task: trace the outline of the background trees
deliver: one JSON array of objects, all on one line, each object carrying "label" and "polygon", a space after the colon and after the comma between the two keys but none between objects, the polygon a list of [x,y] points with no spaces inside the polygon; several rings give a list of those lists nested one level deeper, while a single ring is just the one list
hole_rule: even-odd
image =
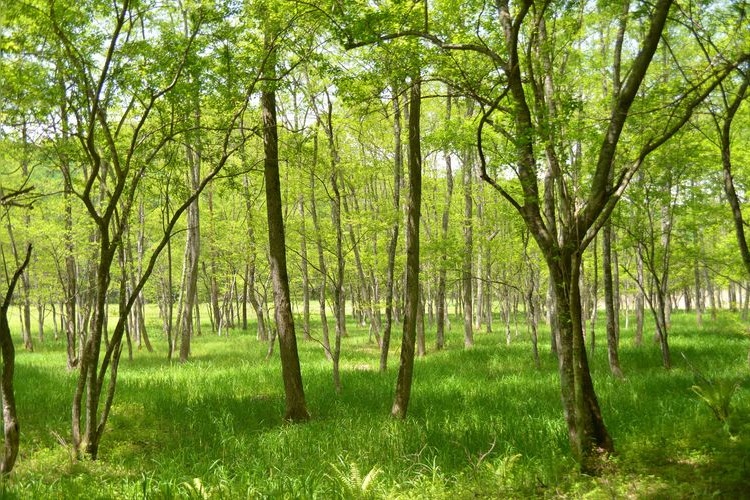
[{"label": "background trees", "polygon": [[[742,253],[748,42],[726,32],[745,33],[747,19],[732,4],[702,11],[664,0],[653,5],[627,1],[606,4],[502,1],[490,8],[478,2],[229,2],[158,5],[132,0],[112,4],[32,1],[9,4],[0,37],[0,151],[3,176],[41,186],[36,212],[5,212],[2,251],[14,268],[20,266],[26,241],[37,248],[15,298],[25,347],[32,349],[32,317],[37,318],[39,343],[58,332],[66,341],[68,370],[79,370],[73,402],[73,442],[94,458],[112,404],[122,349],[149,345],[149,339],[162,339],[186,363],[202,321],[222,335],[255,321],[259,340],[279,340],[288,391],[286,415],[294,421],[308,418],[296,345],[295,319],[333,362],[335,386],[340,390],[347,317],[367,326],[385,373],[394,327],[404,328],[395,414],[405,415],[414,353],[444,348],[451,329],[460,328],[466,348],[484,331],[508,345],[527,331],[534,347],[529,356],[540,366],[539,345],[550,344],[558,354],[563,404],[571,447],[585,465],[601,450],[612,450],[591,377],[586,323],[605,306],[610,371],[620,375],[618,324],[645,300],[651,306],[664,367],[669,367],[669,310],[748,306],[747,277],[737,253],[726,249],[732,229],[725,218],[707,216],[728,203]],[[539,343],[539,318],[552,311],[550,342]],[[147,306],[159,303],[162,331],[147,320]],[[333,343],[328,330],[331,314],[336,322]],[[591,245],[604,227],[601,247]]]}]

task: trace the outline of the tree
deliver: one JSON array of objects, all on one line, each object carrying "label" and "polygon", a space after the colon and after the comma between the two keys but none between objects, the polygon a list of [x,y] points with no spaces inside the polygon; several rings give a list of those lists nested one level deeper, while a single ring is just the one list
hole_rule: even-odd
[{"label": "tree", "polygon": [[24,259],[11,278],[0,308],[0,351],[2,355],[3,366],[0,381],[0,397],[2,401],[2,412],[4,428],[4,449],[0,463],[0,474],[9,474],[13,468],[19,451],[20,428],[16,408],[14,387],[15,351],[7,316],[16,284],[29,263],[33,247],[29,243]]},{"label": "tree", "polygon": [[419,78],[413,78],[410,88],[408,138],[408,168],[409,190],[407,210],[406,241],[407,255],[405,291],[405,310],[399,369],[394,400],[391,412],[392,416],[405,419],[410,399],[414,360],[418,310],[420,303],[419,294],[420,236],[421,190],[422,164],[420,132],[421,85]]},{"label": "tree", "polygon": [[[19,451],[20,429],[16,407],[14,385],[15,359],[15,349],[8,321],[8,313],[16,286],[29,264],[32,252],[32,245],[28,244],[26,248],[25,257],[16,268],[9,280],[0,308],[0,353],[2,357],[2,372],[0,376],[0,398],[2,405],[2,414],[4,430],[4,443],[2,456],[0,460],[0,474],[6,475],[10,473],[14,466]],[[0,187],[0,207],[7,209],[12,206],[31,207],[23,198],[33,188],[27,186],[6,193]],[[7,270],[7,263],[3,252],[3,268]]]},{"label": "tree", "polygon": [[306,406],[294,326],[287,268],[284,226],[279,172],[278,137],[276,114],[276,94],[274,86],[276,79],[276,33],[266,33],[265,44],[268,56],[264,69],[264,78],[266,82],[261,91],[261,104],[263,124],[264,160],[264,172],[269,244],[269,257],[273,287],[276,325],[278,332],[282,371],[286,400],[285,419],[294,422],[306,421],[310,418]]},{"label": "tree", "polygon": [[[446,299],[447,273],[447,253],[448,233],[450,217],[450,209],[454,183],[453,179],[452,164],[452,155],[450,151],[447,151],[444,156],[446,167],[445,177],[446,183],[445,203],[441,219],[441,248],[439,272],[437,295],[436,300],[437,304],[436,311],[437,319],[436,348],[439,350],[444,347],[445,337],[445,325],[447,316]],[[452,113],[452,97],[450,88],[448,88],[446,103],[446,122],[450,124]]]},{"label": "tree", "polygon": [[[75,450],[96,459],[101,438],[113,404],[123,337],[126,333],[129,315],[182,214],[222,168],[244,137],[235,137],[236,126],[247,105],[248,94],[241,94],[226,102],[227,116],[214,127],[215,163],[196,190],[181,194],[184,200],[169,217],[149,254],[142,274],[129,292],[120,287],[120,306],[112,332],[108,328],[108,306],[113,261],[122,253],[128,225],[134,213],[138,194],[148,173],[156,173],[154,167],[170,162],[162,153],[186,128],[173,111],[179,98],[171,99],[178,92],[189,60],[196,49],[195,41],[210,12],[198,9],[188,17],[189,36],[175,36],[171,30],[164,30],[161,21],[175,11],[143,8],[130,0],[123,1],[95,11],[90,4],[56,4],[41,12],[31,4],[18,4],[14,28],[25,24],[35,28],[23,34],[28,43],[49,38],[56,40],[49,51],[36,54],[58,73],[55,79],[34,82],[67,104],[63,107],[72,118],[69,134],[54,135],[55,127],[50,127],[50,158],[62,152],[57,165],[72,196],[78,200],[91,228],[91,263],[88,267],[91,300],[89,311],[80,314],[79,331],[88,333],[80,344],[79,372],[72,403],[72,442]],[[51,114],[45,118],[55,121],[55,116]]]}]

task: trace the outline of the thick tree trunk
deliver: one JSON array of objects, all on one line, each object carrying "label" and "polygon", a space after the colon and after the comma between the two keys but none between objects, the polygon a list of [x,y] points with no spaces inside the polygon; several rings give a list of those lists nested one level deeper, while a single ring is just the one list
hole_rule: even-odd
[{"label": "thick tree trunk", "polygon": [[390,415],[405,419],[410,398],[413,374],[416,334],[419,304],[419,291],[420,243],[419,230],[421,208],[422,168],[420,129],[421,94],[419,81],[413,81],[410,93],[409,126],[409,153],[408,160],[409,182],[409,196],[406,231],[406,256],[405,312],[399,369],[394,400]]},{"label": "thick tree trunk", "polygon": [[585,471],[594,471],[602,453],[608,453],[614,450],[613,443],[605,427],[589,370],[582,326],[583,322],[579,279],[580,265],[579,256],[574,253],[561,253],[558,259],[546,258],[554,284],[557,306],[560,340],[558,348],[558,356],[562,399],[571,449]]},{"label": "thick tree trunk", "polygon": [[276,99],[275,92],[271,87],[275,74],[275,50],[272,46],[271,37],[266,37],[266,45],[270,52],[269,67],[266,71],[269,82],[267,87],[261,92],[261,103],[263,123],[264,155],[264,172],[269,242],[269,257],[274,296],[275,317],[278,330],[279,344],[286,403],[284,419],[294,422],[309,420],[309,414],[306,407],[292,311],[287,268],[285,239],[279,169],[278,148],[278,136],[276,114]]}]

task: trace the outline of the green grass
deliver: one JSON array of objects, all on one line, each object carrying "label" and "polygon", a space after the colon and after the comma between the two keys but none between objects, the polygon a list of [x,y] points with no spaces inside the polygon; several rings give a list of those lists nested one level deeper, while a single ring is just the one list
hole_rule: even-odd
[{"label": "green grass", "polygon": [[[503,333],[477,334],[475,349],[464,351],[457,327],[448,336],[447,349],[417,360],[409,417],[403,422],[389,418],[398,358],[399,329],[395,331],[388,373],[377,372],[377,348],[367,342],[367,331],[352,324],[342,350],[342,395],[334,394],[330,366],[317,342],[299,342],[308,406],[313,418],[308,424],[292,425],[282,423],[283,395],[278,357],[265,361],[266,346],[249,333],[235,330],[227,338],[211,335],[209,326],[194,340],[192,361],[183,365],[165,360],[165,343],[155,320],[151,330],[156,353],[136,352],[134,361],[123,359],[115,403],[96,462],[74,460],[66,443],[70,433],[70,405],[76,374],[66,373],[64,344],[49,340],[30,354],[18,349],[16,383],[22,446],[15,471],[0,484],[2,498],[410,498],[539,497],[636,498],[747,497],[750,493],[750,381],[748,377],[746,325],[728,312],[698,331],[691,316],[675,314],[671,340],[675,369],[663,371],[658,347],[649,341],[641,348],[632,347],[632,331],[622,332],[621,360],[626,380],[609,376],[605,346],[600,342],[591,365],[604,416],[618,452],[600,478],[579,475],[569,452],[560,403],[556,363],[543,336],[541,370],[533,369],[530,344],[524,337],[506,347]],[[732,434],[691,389],[697,380],[680,353],[710,379],[738,381],[741,388],[733,395]]]}]

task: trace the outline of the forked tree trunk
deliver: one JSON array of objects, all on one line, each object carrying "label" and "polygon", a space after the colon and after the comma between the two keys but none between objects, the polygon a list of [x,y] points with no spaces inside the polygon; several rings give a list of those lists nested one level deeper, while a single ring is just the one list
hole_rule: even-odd
[{"label": "forked tree trunk", "polygon": [[614,448],[612,440],[605,427],[589,370],[583,334],[583,322],[579,279],[580,267],[580,257],[574,253],[563,253],[558,254],[558,259],[547,258],[556,298],[560,341],[558,347],[558,359],[563,407],[568,430],[569,439],[573,452],[584,471],[595,470],[601,454],[611,452]]}]

